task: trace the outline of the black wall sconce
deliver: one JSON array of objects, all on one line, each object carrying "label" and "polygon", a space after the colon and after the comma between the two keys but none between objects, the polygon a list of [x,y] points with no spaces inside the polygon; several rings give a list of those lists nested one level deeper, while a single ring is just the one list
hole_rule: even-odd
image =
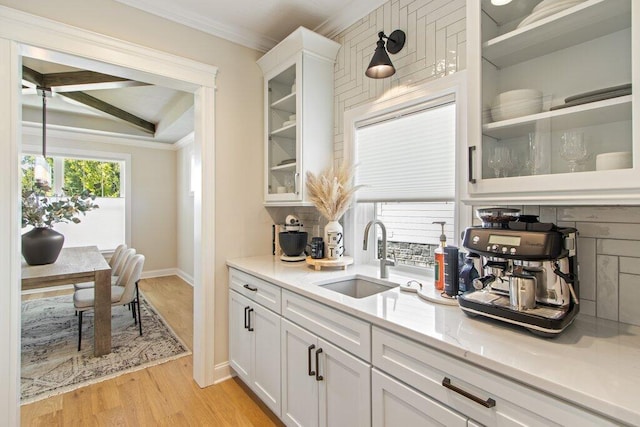
[{"label": "black wall sconce", "polygon": [[[382,30],[378,33],[379,39],[373,56],[365,74],[368,77],[376,79],[385,78],[393,75],[396,71],[387,53],[396,54],[403,48],[406,38],[405,32],[401,30],[395,30],[387,37]],[[385,43],[384,39],[387,39],[387,45],[385,50]]]}]

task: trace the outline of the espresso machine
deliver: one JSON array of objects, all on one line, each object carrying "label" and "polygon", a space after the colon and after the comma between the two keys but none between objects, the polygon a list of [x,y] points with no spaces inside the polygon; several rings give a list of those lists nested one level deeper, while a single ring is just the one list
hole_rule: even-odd
[{"label": "espresso machine", "polygon": [[462,245],[469,251],[478,255],[480,277],[473,280],[473,290],[458,296],[459,307],[471,316],[478,315],[522,326],[539,335],[549,337],[556,336],[569,326],[579,311],[578,288],[578,271],[576,251],[577,229],[559,227],[551,223],[539,223],[536,216],[518,215],[512,210],[503,211],[499,208],[494,208],[490,215],[477,215],[483,219],[483,226],[466,228]]}]

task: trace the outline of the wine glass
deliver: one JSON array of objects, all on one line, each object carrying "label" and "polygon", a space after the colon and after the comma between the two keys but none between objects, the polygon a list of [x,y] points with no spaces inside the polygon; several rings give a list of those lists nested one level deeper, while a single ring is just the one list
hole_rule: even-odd
[{"label": "wine glass", "polygon": [[501,173],[505,170],[509,163],[509,151],[507,147],[503,146],[495,146],[488,159],[488,165],[494,172],[495,178],[499,178]]},{"label": "wine glass", "polygon": [[560,154],[563,159],[568,162],[570,173],[576,172],[578,165],[582,165],[590,157],[582,133],[578,132],[565,132],[561,137],[562,145],[560,150]]}]

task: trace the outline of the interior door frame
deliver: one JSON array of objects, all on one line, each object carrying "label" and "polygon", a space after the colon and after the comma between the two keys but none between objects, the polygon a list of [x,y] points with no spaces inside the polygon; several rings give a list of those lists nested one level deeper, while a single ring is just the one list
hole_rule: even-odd
[{"label": "interior door frame", "polygon": [[20,425],[20,268],[21,264],[20,245],[21,226],[19,201],[20,189],[18,162],[22,141],[22,131],[20,97],[21,79],[21,57],[27,56],[162,85],[193,93],[195,106],[194,150],[195,168],[201,175],[194,193],[194,326],[193,377],[201,387],[214,384],[214,269],[210,260],[215,259],[215,186],[210,184],[215,182],[215,86],[217,67],[177,56],[67,25],[0,5],[0,153],[0,177],[0,250],[0,341],[7,347],[0,354],[0,378],[6,379],[0,386],[0,425]]}]

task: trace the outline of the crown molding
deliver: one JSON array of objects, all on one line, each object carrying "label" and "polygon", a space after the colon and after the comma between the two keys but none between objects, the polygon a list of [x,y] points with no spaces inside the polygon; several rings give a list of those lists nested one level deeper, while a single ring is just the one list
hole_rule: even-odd
[{"label": "crown molding", "polygon": [[328,38],[333,39],[340,33],[387,2],[387,0],[353,0],[347,4],[337,13],[312,30]]},{"label": "crown molding", "polygon": [[259,51],[266,52],[276,45],[278,41],[251,31],[245,28],[234,27],[200,15],[192,13],[180,7],[178,2],[172,3],[168,8],[166,4],[160,5],[154,1],[142,0],[115,0],[118,2],[144,11],[178,23],[204,32],[230,41]]}]

